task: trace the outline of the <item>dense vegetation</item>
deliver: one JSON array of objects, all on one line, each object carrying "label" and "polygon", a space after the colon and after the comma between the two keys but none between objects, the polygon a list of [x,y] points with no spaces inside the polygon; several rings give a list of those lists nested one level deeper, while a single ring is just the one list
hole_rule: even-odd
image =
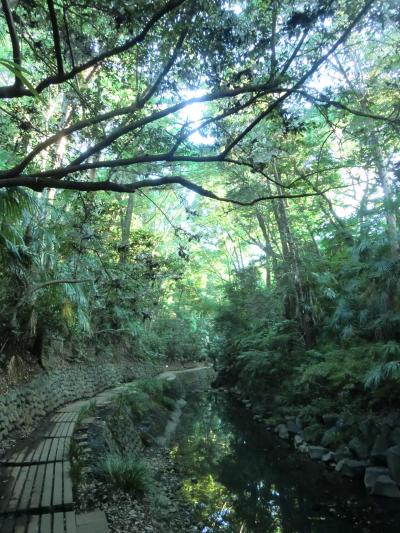
[{"label": "dense vegetation", "polygon": [[4,369],[12,369],[21,361],[47,366],[51,354],[71,362],[88,358],[126,356],[160,360],[213,358],[230,378],[265,402],[274,401],[283,408],[299,402],[322,410],[350,403],[364,409],[398,401],[400,375],[399,146],[400,105],[398,76],[400,43],[398,7],[395,0],[224,1],[212,0],[125,1],[82,3],[71,0],[3,0],[0,24],[1,127],[0,166],[0,358]]}]

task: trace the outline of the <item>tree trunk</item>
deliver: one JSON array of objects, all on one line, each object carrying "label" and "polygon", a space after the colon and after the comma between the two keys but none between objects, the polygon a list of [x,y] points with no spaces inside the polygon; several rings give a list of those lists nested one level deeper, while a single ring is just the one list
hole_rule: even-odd
[{"label": "tree trunk", "polygon": [[132,193],[128,197],[128,201],[125,213],[122,217],[121,224],[121,243],[119,248],[120,252],[120,263],[122,264],[127,262],[129,253],[130,237],[130,233],[133,214],[134,204],[134,197]]}]

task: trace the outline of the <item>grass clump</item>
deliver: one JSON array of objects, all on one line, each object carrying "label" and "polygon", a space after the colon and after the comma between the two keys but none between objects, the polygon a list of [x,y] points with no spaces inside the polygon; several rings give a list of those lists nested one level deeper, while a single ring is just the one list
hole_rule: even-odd
[{"label": "grass clump", "polygon": [[86,418],[94,414],[96,410],[97,404],[96,405],[96,400],[91,400],[91,401],[84,405],[80,410],[78,414],[77,422],[76,422],[78,425]]},{"label": "grass clump", "polygon": [[132,385],[126,387],[125,390],[114,399],[114,404],[117,408],[119,412],[123,412],[128,408],[139,422],[150,412],[156,410],[158,406],[162,406],[169,410],[173,410],[175,406],[174,392],[170,385],[163,380],[155,379],[143,379]]},{"label": "grass clump", "polygon": [[79,485],[82,477],[82,470],[84,465],[83,461],[80,447],[78,443],[73,439],[71,439],[69,446],[68,454],[71,466],[70,475],[74,485],[75,486]]},{"label": "grass clump", "polygon": [[147,465],[143,460],[133,456],[125,456],[117,454],[109,454],[104,457],[100,463],[99,468],[104,477],[115,486],[127,492],[138,494],[142,494],[150,489],[151,485],[151,477]]}]

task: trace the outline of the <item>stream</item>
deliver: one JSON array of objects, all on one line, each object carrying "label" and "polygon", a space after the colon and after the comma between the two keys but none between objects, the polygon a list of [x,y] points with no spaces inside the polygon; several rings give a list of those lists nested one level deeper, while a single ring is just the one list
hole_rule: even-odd
[{"label": "stream", "polygon": [[312,462],[252,420],[251,413],[229,395],[213,391],[189,397],[171,447],[171,453],[183,477],[182,493],[193,508],[202,533],[214,532],[313,533],[399,533],[400,506],[398,501],[366,496],[362,481],[344,479],[320,464]]}]

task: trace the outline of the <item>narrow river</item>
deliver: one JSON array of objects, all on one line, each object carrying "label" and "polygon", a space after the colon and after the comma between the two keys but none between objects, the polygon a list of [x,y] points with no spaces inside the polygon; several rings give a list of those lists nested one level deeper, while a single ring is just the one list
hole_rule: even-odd
[{"label": "narrow river", "polygon": [[343,479],[321,465],[313,463],[291,448],[285,443],[253,421],[250,413],[237,402],[224,393],[209,393],[191,397],[185,408],[171,451],[184,479],[182,490],[186,498],[196,510],[196,517],[202,526],[197,531],[205,533],[218,531],[241,533],[256,532],[273,533],[400,533],[400,501],[373,498],[366,496],[360,480],[355,481]]}]

